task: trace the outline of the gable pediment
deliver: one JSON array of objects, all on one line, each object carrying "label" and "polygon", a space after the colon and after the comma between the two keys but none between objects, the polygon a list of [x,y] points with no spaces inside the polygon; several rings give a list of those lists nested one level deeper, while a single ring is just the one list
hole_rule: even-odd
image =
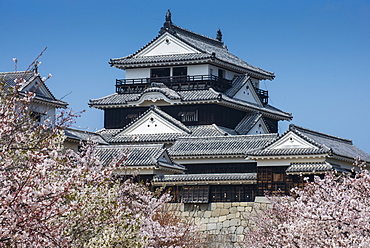
[{"label": "gable pediment", "polygon": [[248,80],[238,91],[234,96],[234,98],[257,104],[261,106],[262,104],[262,103],[257,94],[250,80]]},{"label": "gable pediment", "polygon": [[300,137],[294,133],[292,132],[290,132],[288,133],[274,144],[269,147],[269,149],[288,149],[315,148],[319,148]]},{"label": "gable pediment", "polygon": [[26,92],[27,91],[34,92],[37,96],[50,99],[54,99],[54,97],[49,90],[45,85],[43,81],[38,77],[36,79],[31,82],[22,89],[22,91]]},{"label": "gable pediment", "polygon": [[158,159],[159,162],[162,162],[170,164],[172,163],[172,160],[171,160],[167,151],[164,151],[160,156]]},{"label": "gable pediment", "polygon": [[151,111],[138,120],[119,134],[116,136],[123,135],[133,135],[150,134],[173,133],[185,133],[182,129],[178,127],[174,124],[168,120],[164,118],[158,114],[152,111]]},{"label": "gable pediment", "polygon": [[269,133],[269,131],[265,123],[262,118],[261,116],[258,120],[252,127],[249,131],[248,134],[250,135],[261,134],[265,134]]},{"label": "gable pediment", "polygon": [[160,37],[137,54],[136,56],[158,56],[162,55],[179,54],[200,53],[201,52],[172,35],[168,33],[165,33]]}]

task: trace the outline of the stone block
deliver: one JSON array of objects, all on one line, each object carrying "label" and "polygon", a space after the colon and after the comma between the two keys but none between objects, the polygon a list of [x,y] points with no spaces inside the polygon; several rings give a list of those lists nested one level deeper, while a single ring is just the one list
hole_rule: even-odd
[{"label": "stone block", "polygon": [[236,218],[240,218],[241,217],[241,213],[240,212],[236,212],[235,214]]},{"label": "stone block", "polygon": [[230,219],[228,220],[236,218],[236,214],[228,214],[226,217],[226,219]]},{"label": "stone block", "polygon": [[230,209],[220,209],[220,213],[219,214],[220,216],[227,215],[230,213],[229,210]]},{"label": "stone block", "polygon": [[237,212],[237,208],[240,208],[238,207],[234,207],[236,206],[232,207],[229,209],[230,213],[236,213]]},{"label": "stone block", "polygon": [[237,235],[244,234],[244,227],[242,226],[240,226],[236,228],[236,233]]},{"label": "stone block", "polygon": [[218,217],[220,214],[220,209],[218,208],[215,209],[211,211],[211,216],[214,217]]},{"label": "stone block", "polygon": [[217,203],[210,203],[210,210],[215,210],[217,207]]},{"label": "stone block", "polygon": [[207,226],[207,230],[212,231],[212,230],[216,230],[217,226],[216,223],[208,223]]},{"label": "stone block", "polygon": [[231,203],[230,202],[226,202],[223,204],[223,208],[230,208],[231,207]]},{"label": "stone block", "polygon": [[199,227],[199,231],[201,231],[202,232],[207,230],[207,224],[201,224]]},{"label": "stone block", "polygon": [[252,212],[252,207],[245,207],[245,212],[249,212],[248,213]]},{"label": "stone block", "polygon": [[223,223],[222,222],[218,222],[217,224],[216,222],[216,229],[221,231],[221,230],[223,227]]},{"label": "stone block", "polygon": [[233,226],[229,227],[228,228],[228,233],[231,234],[235,234],[237,227]]},{"label": "stone block", "polygon": [[204,219],[205,218],[207,218],[211,217],[211,211],[205,211],[203,214]]},{"label": "stone block", "polygon": [[204,224],[210,223],[209,222],[210,219],[208,218],[202,218],[200,222]]},{"label": "stone block", "polygon": [[223,215],[219,217],[219,222],[222,222],[226,220],[226,216],[224,215]]},{"label": "stone block", "polygon": [[239,206],[243,206],[244,207],[249,206],[247,205],[251,202],[241,202],[240,201]]},{"label": "stone block", "polygon": [[242,242],[244,239],[244,235],[236,235],[236,242]]},{"label": "stone block", "polygon": [[230,222],[230,226],[239,226],[241,221],[239,220],[241,219],[231,219]]},{"label": "stone block", "polygon": [[214,223],[218,222],[218,217],[210,217],[209,219],[209,223]]},{"label": "stone block", "polygon": [[242,206],[240,204],[244,202],[232,202],[231,205],[233,207]]},{"label": "stone block", "polygon": [[223,227],[226,228],[230,227],[230,220],[227,220],[223,221]]},{"label": "stone block", "polygon": [[245,208],[246,207],[240,206],[238,208],[237,206],[237,211],[242,212],[244,212]]}]

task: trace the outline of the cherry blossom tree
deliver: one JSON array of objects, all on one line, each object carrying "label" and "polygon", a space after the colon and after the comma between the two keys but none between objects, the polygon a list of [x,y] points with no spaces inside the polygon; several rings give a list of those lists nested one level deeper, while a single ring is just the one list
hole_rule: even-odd
[{"label": "cherry blossom tree", "polygon": [[246,233],[246,245],[249,247],[367,247],[370,243],[370,174],[368,170],[364,168],[364,163],[359,166],[362,169],[352,175],[346,174],[337,174],[333,172],[328,172],[323,179],[316,176],[313,182],[307,182],[307,185],[302,189],[296,188],[292,190],[293,197],[289,196],[281,197],[270,197],[271,205],[265,209],[258,211],[252,218],[253,225],[250,226],[250,231]]},{"label": "cherry blossom tree", "polygon": [[199,247],[194,244],[185,245],[197,237],[196,228],[179,218],[172,218],[177,221],[163,222],[159,216],[170,213],[163,210],[170,197],[167,193],[157,197],[144,185],[137,184],[130,181],[121,182],[113,174],[116,164],[103,167],[95,155],[95,144],[86,142],[80,152],[66,151],[63,146],[64,136],[63,129],[71,123],[75,117],[72,112],[62,112],[55,123],[48,121],[36,125],[30,116],[30,105],[34,97],[33,92],[21,93],[19,87],[25,80],[18,78],[16,87],[7,88],[1,81],[0,95],[0,247]]}]

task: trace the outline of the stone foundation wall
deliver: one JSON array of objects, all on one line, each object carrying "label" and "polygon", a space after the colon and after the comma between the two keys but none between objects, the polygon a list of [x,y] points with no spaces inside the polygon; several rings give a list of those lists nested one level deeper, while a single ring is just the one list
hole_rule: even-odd
[{"label": "stone foundation wall", "polygon": [[206,234],[211,239],[210,243],[210,247],[238,247],[238,243],[244,239],[244,235],[249,223],[248,217],[254,209],[262,209],[267,207],[268,203],[264,197],[256,198],[256,202],[222,202],[203,204],[194,204],[172,203],[171,207],[181,212],[181,215],[199,225],[200,231]]}]

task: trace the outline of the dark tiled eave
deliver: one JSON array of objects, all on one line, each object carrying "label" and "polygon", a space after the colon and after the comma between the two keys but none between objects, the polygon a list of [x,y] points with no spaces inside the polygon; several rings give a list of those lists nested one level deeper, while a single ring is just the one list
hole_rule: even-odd
[{"label": "dark tiled eave", "polygon": [[348,171],[338,166],[335,166],[327,162],[318,162],[316,163],[291,163],[291,165],[287,168],[286,173],[289,175],[299,175],[322,174],[328,171],[346,172],[348,172]]},{"label": "dark tiled eave", "polygon": [[225,185],[230,184],[255,184],[257,179],[257,173],[218,173],[216,174],[183,174],[171,175],[155,176],[153,179],[153,184],[156,185],[165,185],[165,184],[169,185],[173,184],[174,185],[184,185],[199,184],[197,185],[217,184],[215,185],[221,184]]}]

